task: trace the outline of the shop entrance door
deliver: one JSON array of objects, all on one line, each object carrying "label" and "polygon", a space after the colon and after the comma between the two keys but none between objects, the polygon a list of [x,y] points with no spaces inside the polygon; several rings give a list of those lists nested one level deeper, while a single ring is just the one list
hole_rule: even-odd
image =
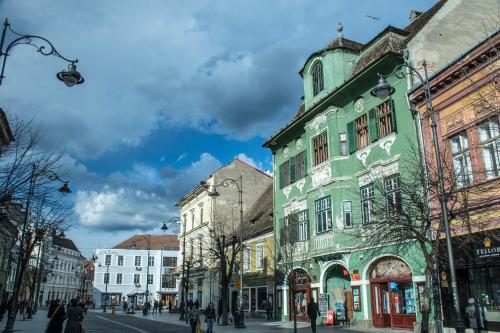
[{"label": "shop entrance door", "polygon": [[375,327],[381,327],[379,328],[387,327],[391,327],[390,298],[390,294],[387,283],[375,283],[371,285],[372,296],[372,307],[373,323]]},{"label": "shop entrance door", "polygon": [[[309,319],[307,315],[307,304],[309,303],[310,299],[310,294],[309,290],[305,289],[306,290],[299,290],[296,292],[294,301],[292,305],[293,306],[290,310],[291,317],[290,315],[290,317],[292,321],[295,315],[294,309],[295,311],[296,309],[297,317],[297,321],[308,321]],[[290,296],[292,296],[291,293],[290,291]]]}]

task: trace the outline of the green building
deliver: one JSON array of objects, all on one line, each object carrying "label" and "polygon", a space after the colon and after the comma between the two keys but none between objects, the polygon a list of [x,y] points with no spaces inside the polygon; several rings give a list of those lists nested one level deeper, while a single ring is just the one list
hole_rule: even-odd
[{"label": "green building", "polygon": [[404,29],[388,27],[365,45],[342,37],[342,27],[337,38],[325,48],[310,55],[300,72],[304,85],[303,105],[292,120],[265,142],[263,146],[272,149],[274,169],[274,217],[277,252],[284,243],[283,228],[292,225],[294,229],[293,264],[286,271],[296,278],[296,299],[292,300],[288,284],[276,288],[276,310],[283,320],[291,320],[296,306],[298,320],[307,320],[306,305],[312,297],[321,303],[319,308],[336,312],[337,320],[349,319],[351,324],[362,326],[412,328],[420,316],[419,287],[425,283],[423,258],[417,249],[399,253],[390,248],[379,248],[377,256],[369,249],[363,248],[362,241],[353,231],[370,222],[374,195],[373,180],[382,180],[390,204],[400,204],[399,178],[406,171],[399,166],[412,145],[417,143],[415,123],[407,101],[408,82],[393,75],[387,80],[396,90],[384,101],[370,95],[370,91],[377,83],[377,73],[388,74],[403,61],[403,51],[407,43],[438,9],[436,5],[425,13],[414,13],[412,22]]}]

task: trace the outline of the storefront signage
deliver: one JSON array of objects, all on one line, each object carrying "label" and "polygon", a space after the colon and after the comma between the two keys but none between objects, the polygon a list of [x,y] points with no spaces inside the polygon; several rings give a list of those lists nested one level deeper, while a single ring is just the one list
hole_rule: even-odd
[{"label": "storefront signage", "polygon": [[361,305],[360,288],[358,287],[354,287],[352,288],[353,300],[353,310],[356,311],[361,311]]},{"label": "storefront signage", "polygon": [[358,270],[356,268],[354,271],[353,269],[352,280],[355,281],[359,281],[360,279],[360,275]]},{"label": "storefront signage", "polygon": [[327,316],[328,306],[328,294],[321,293],[320,295],[319,293],[319,300],[318,305],[319,303],[319,309],[320,315],[321,317],[325,317]]},{"label": "storefront signage", "polygon": [[346,320],[346,316],[344,303],[336,303],[334,307],[335,307],[335,317],[337,321],[344,321]]},{"label": "storefront signage", "polygon": [[477,258],[484,258],[500,256],[500,246],[492,246],[492,241],[490,237],[485,237],[484,241],[483,242],[484,247],[479,249],[475,250]]}]

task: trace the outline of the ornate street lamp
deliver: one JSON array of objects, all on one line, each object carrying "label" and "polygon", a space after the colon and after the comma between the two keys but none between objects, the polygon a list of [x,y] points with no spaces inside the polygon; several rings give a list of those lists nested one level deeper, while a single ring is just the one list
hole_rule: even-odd
[{"label": "ornate street lamp", "polygon": [[243,179],[241,174],[238,181],[231,178],[227,178],[223,180],[217,185],[212,185],[212,191],[208,190],[206,182],[202,181],[200,184],[208,193],[208,195],[214,199],[220,195],[216,190],[217,187],[227,187],[232,184],[236,186],[238,191],[239,196],[240,216],[240,238],[239,242],[240,250],[240,270],[239,311],[239,317],[236,324],[236,328],[245,328],[244,320],[243,303],[243,251],[243,231],[244,227],[243,218]]},{"label": "ornate street lamp", "polygon": [[[10,51],[14,46],[22,44],[34,46],[37,52],[45,56],[49,56],[52,55],[60,58],[69,63],[68,67],[62,70],[56,75],[58,79],[66,84],[66,86],[71,87],[75,85],[82,84],[84,80],[83,76],[77,71],[76,66],[78,59],[71,60],[61,55],[50,41],[43,37],[35,35],[28,35],[20,34],[12,30],[7,18],[4,20],[4,26],[0,42],[0,59],[3,55],[2,65],[0,75],[0,86],[4,77],[6,61]],[[4,52],[4,44],[6,35],[8,31],[18,37],[8,44]],[[41,42],[43,45],[35,44],[35,41]]]},{"label": "ornate street lamp", "polygon": [[[186,310],[187,306],[185,302],[185,295],[186,291],[185,284],[185,234],[185,223],[182,228],[184,240],[183,241],[183,247],[182,268],[182,274],[181,283],[182,289],[181,296],[181,300],[180,307],[183,303],[184,305],[184,310]],[[178,217],[173,217],[167,222],[170,223],[180,223],[181,219]],[[165,232],[169,229],[165,221],[162,226],[161,229],[164,233]],[[186,311],[180,311],[179,310],[180,314],[179,320],[185,320],[185,316],[184,316]]]},{"label": "ornate street lamp", "polygon": [[[447,199],[445,195],[445,190],[440,148],[438,137],[437,128],[436,116],[433,109],[428,77],[427,65],[424,60],[422,64],[424,72],[424,77],[419,73],[417,69],[408,63],[408,54],[405,52],[405,63],[399,65],[389,74],[384,76],[379,73],[379,83],[371,90],[370,94],[379,98],[384,99],[394,92],[394,88],[384,79],[394,74],[399,78],[403,78],[410,74],[419,79],[424,89],[427,110],[431,118],[431,124],[436,162],[438,171],[439,189],[441,215],[445,226],[446,243],[448,255],[451,284],[451,289],[455,313],[455,329],[457,333],[464,333],[465,329],[464,322],[461,316],[459,296],[456,279],[456,273],[454,263],[454,258],[451,240],[451,235],[449,225],[449,220],[447,208]],[[440,309],[434,308],[437,332],[441,333],[441,322]],[[440,294],[434,296],[439,300]],[[403,71],[406,67],[408,74]],[[433,290],[435,293],[440,291]]]}]

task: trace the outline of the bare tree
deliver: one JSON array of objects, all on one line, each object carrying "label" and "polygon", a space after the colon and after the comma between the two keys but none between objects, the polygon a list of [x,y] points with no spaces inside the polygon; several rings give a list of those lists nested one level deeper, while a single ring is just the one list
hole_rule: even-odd
[{"label": "bare tree", "polygon": [[215,269],[219,276],[221,287],[222,316],[223,320],[222,325],[228,325],[228,313],[229,289],[237,263],[237,259],[241,249],[239,239],[236,235],[234,228],[230,227],[235,224],[232,218],[216,216],[211,224],[208,237],[203,238],[204,242],[203,247],[208,253],[208,269]]},{"label": "bare tree", "polygon": [[[421,332],[428,332],[428,326],[431,309],[431,273],[438,263],[447,262],[447,257],[441,243],[444,233],[444,226],[439,207],[440,198],[438,170],[431,161],[424,163],[419,150],[415,145],[411,144],[406,159],[401,160],[400,169],[405,171],[396,177],[387,178],[375,174],[371,182],[375,193],[369,207],[371,219],[352,232],[362,241],[362,246],[368,248],[372,256],[379,254],[386,246],[398,253],[406,253],[417,249],[424,259],[426,282],[421,296],[423,301],[421,308],[422,315]],[[478,186],[469,186],[469,175],[466,170],[456,170],[445,147],[441,156],[445,186],[445,197],[448,203],[448,214],[455,234],[459,233],[463,237],[458,245],[464,247],[481,243],[477,232],[485,230],[491,216],[491,208],[499,204],[498,185]],[[439,295],[434,294],[435,300],[435,311],[440,311]],[[471,214],[478,216],[472,220]]]},{"label": "bare tree", "polygon": [[37,132],[30,129],[29,123],[24,123],[16,120],[13,125],[15,142],[0,148],[0,205],[7,211],[14,206],[18,207],[24,205],[18,237],[16,250],[13,254],[16,261],[16,271],[14,285],[14,290],[9,311],[8,318],[4,332],[12,332],[19,303],[23,288],[26,288],[25,278],[28,271],[30,260],[34,250],[41,245],[48,233],[54,230],[62,230],[67,227],[66,222],[70,212],[69,208],[61,199],[56,190],[60,185],[53,182],[62,154],[51,154],[37,150],[37,144],[39,137]]}]

